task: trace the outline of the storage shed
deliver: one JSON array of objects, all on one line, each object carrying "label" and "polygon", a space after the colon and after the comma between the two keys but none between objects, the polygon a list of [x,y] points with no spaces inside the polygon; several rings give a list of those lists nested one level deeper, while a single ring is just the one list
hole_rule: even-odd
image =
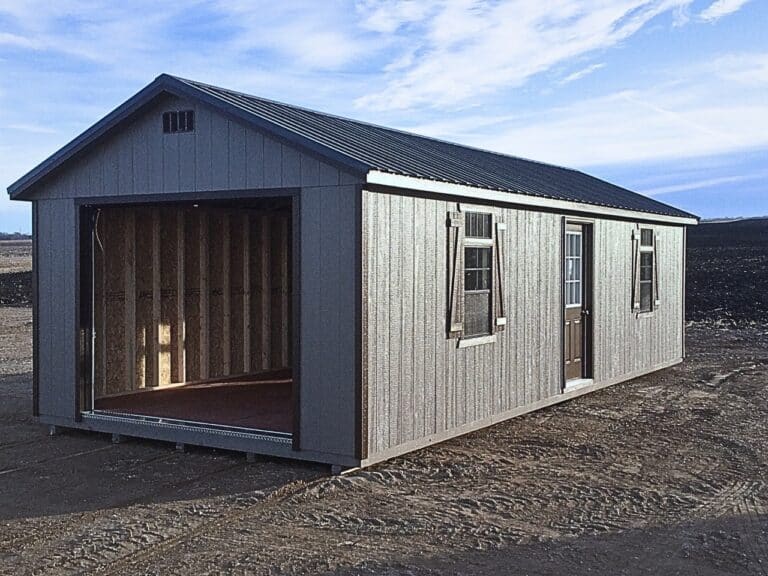
[{"label": "storage shed", "polygon": [[34,243],[34,414],[45,424],[323,462],[342,467],[364,466],[678,363],[684,358],[685,226],[698,223],[695,216],[578,171],[481,150],[291,106],[163,74],[144,89],[8,188],[12,198],[32,202]]}]

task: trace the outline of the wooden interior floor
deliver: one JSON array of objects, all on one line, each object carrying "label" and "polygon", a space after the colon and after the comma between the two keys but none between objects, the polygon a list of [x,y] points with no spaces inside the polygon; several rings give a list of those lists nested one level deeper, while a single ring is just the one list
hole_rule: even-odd
[{"label": "wooden interior floor", "polygon": [[166,389],[145,390],[96,400],[96,409],[130,414],[159,417],[279,432],[292,433],[293,423],[292,380],[289,369],[267,373],[194,383]]}]

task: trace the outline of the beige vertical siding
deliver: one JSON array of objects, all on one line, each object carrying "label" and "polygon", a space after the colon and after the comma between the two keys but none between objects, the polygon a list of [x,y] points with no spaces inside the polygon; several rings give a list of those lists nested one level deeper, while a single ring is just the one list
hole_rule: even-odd
[{"label": "beige vertical siding", "polygon": [[[442,200],[363,192],[364,280],[368,305],[363,332],[366,342],[368,457],[435,435],[445,436],[446,432],[561,394],[562,377],[561,330],[561,253],[562,215],[498,207],[481,207],[507,226],[504,243],[508,327],[491,344],[459,349],[456,340],[446,339],[447,212],[456,209],[456,203]],[[682,356],[682,228],[657,226],[661,307],[653,315],[639,318],[631,312],[631,223],[597,220],[595,224],[595,384],[650,369]]]},{"label": "beige vertical siding", "polygon": [[632,231],[638,225],[628,222],[597,220],[595,224],[595,302],[594,306],[595,368],[595,379],[597,383],[647,370],[682,357],[683,337],[683,243],[684,227],[641,225],[655,229],[657,240],[657,258],[660,305],[651,315],[638,315],[632,311],[630,279],[632,275]]},{"label": "beige vertical siding", "polygon": [[364,192],[364,232],[369,250],[365,267],[368,302],[367,325],[367,347],[369,456],[399,445],[456,428],[560,392],[559,350],[560,296],[559,281],[560,219],[557,215],[484,207],[508,225],[505,241],[509,330],[498,333],[496,343],[461,349],[445,337],[446,293],[447,212],[456,209],[455,202]]}]

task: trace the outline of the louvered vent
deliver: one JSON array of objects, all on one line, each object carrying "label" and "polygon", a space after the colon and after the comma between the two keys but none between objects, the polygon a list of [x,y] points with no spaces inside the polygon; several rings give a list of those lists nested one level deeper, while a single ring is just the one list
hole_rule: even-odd
[{"label": "louvered vent", "polygon": [[185,132],[190,132],[194,131],[195,121],[194,114],[194,110],[185,110],[181,111],[172,111],[164,112],[162,117],[163,131],[166,134]]}]

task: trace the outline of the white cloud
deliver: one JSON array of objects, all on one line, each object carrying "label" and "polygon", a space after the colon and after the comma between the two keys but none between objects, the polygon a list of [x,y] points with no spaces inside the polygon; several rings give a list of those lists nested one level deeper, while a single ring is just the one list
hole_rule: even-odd
[{"label": "white cloud", "polygon": [[636,162],[646,160],[670,160],[722,154],[768,146],[768,101],[764,97],[764,86],[745,86],[733,91],[733,83],[725,79],[726,70],[715,74],[710,64],[690,67],[694,72],[688,77],[689,69],[677,71],[684,80],[663,85],[625,90],[569,103],[559,107],[541,110],[519,110],[515,116],[477,116],[452,122],[448,120],[409,127],[429,135],[506,153],[564,165],[581,167]]},{"label": "white cloud", "polygon": [[57,130],[51,128],[46,126],[31,124],[11,124],[6,127],[12,130],[36,134],[56,134]]},{"label": "white cloud", "polygon": [[744,85],[763,86],[768,85],[768,52],[763,53],[750,53],[730,54],[716,58],[710,67],[717,75],[724,79]]},{"label": "white cloud", "polygon": [[640,189],[639,192],[649,196],[657,196],[672,193],[709,188],[723,185],[762,179],[768,176],[768,172],[764,171],[760,171],[751,174],[713,178],[688,182],[681,184],[669,185],[646,189]]},{"label": "white cloud", "polygon": [[582,78],[590,74],[595,71],[605,67],[605,63],[598,63],[586,67],[571,74],[567,76],[558,82],[558,84],[563,85],[573,82]]},{"label": "white cloud", "polygon": [[692,0],[620,0],[611,2],[599,1],[557,0],[545,3],[519,1],[505,2],[481,2],[473,0],[457,0],[443,4],[420,23],[423,28],[417,50],[420,55],[410,66],[397,68],[387,75],[385,87],[356,100],[359,107],[372,109],[453,108],[470,105],[479,97],[519,86],[535,75],[577,57],[614,46],[633,35],[652,19],[662,13],[680,9],[690,4]]},{"label": "white cloud", "polygon": [[382,2],[377,0],[365,0],[357,3],[356,10],[362,17],[361,27],[380,33],[390,34],[411,23],[418,22],[422,20],[434,11],[440,3],[428,0],[391,0]]},{"label": "white cloud", "polygon": [[5,32],[0,32],[0,46],[11,46],[25,48],[30,48],[34,49],[39,46],[31,39],[18,35]]},{"label": "white cloud", "polygon": [[698,17],[701,20],[707,22],[715,22],[723,17],[733,13],[742,8],[749,0],[716,0],[700,13]]}]

